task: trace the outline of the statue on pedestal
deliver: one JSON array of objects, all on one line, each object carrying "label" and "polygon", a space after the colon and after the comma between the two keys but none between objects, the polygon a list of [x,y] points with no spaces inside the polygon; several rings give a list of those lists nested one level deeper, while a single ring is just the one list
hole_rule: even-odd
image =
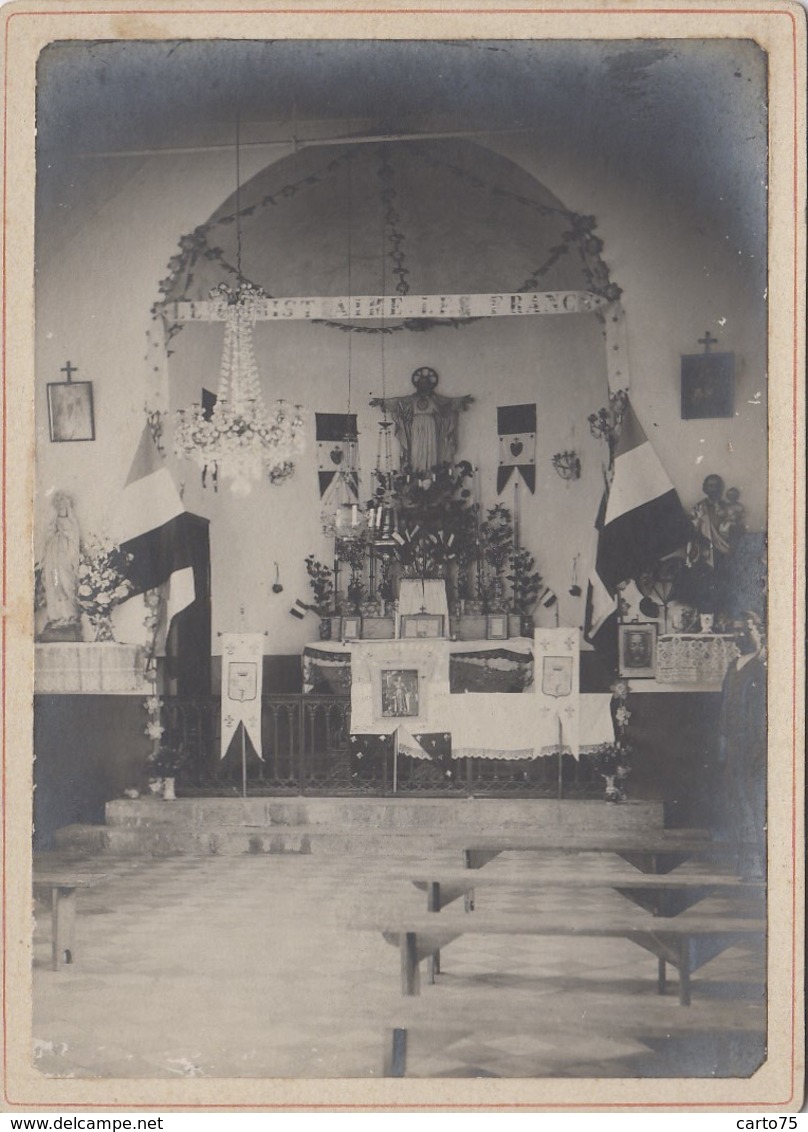
[{"label": "statue on pedestal", "polygon": [[79,526],[73,510],[73,501],[67,493],[58,490],[51,499],[54,515],[48,527],[42,560],[42,582],[44,589],[47,614],[47,623],[43,638],[52,630],[62,630],[80,626],[80,612],[77,601],[78,577],[81,543]]},{"label": "statue on pedestal", "polygon": [[470,395],[455,398],[445,397],[435,392],[439,380],[436,371],[428,367],[421,367],[412,374],[412,382],[417,392],[406,396],[387,398],[373,398],[369,404],[391,414],[402,453],[402,465],[413,471],[428,471],[440,464],[453,464],[457,447],[458,416],[474,401]]}]

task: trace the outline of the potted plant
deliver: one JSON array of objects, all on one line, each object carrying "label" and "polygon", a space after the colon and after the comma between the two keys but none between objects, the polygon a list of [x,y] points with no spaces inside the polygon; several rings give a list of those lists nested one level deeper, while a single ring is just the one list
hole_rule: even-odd
[{"label": "potted plant", "polygon": [[[320,617],[320,639],[329,639],[332,635],[331,615],[334,610],[334,588],[333,571],[323,563],[315,559],[314,554],[309,554],[305,560],[305,564],[314,601],[305,605]],[[340,629],[337,629],[337,637]]]},{"label": "potted plant", "polygon": [[527,549],[521,548],[513,552],[509,560],[512,572],[505,577],[511,586],[511,603],[513,612],[509,617],[509,629],[512,635],[532,635],[533,624],[531,615],[541,589],[542,579],[535,567],[534,559]]},{"label": "potted plant", "polygon": [[481,580],[481,596],[486,613],[505,611],[505,594],[504,573],[506,566],[514,552],[514,531],[511,513],[503,504],[496,504],[493,508],[489,509],[485,520],[480,527],[480,543],[484,566],[483,576]]}]

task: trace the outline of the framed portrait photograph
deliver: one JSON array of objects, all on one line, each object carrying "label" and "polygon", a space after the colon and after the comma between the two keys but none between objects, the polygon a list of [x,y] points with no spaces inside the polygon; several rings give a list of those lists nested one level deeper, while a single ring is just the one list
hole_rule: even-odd
[{"label": "framed portrait photograph", "polygon": [[401,638],[408,639],[438,639],[444,636],[444,615],[422,614],[406,614],[401,616],[400,631]]},{"label": "framed portrait photograph", "polygon": [[355,640],[361,638],[361,633],[362,619],[358,616],[348,616],[342,618],[342,633],[341,635],[343,640]]},{"label": "framed portrait photograph", "polygon": [[60,382],[47,384],[48,411],[50,438],[51,442],[86,441],[95,441],[92,382]]},{"label": "framed portrait photograph", "polygon": [[488,614],[486,620],[486,637],[490,640],[504,640],[508,639],[508,619],[507,614]]},{"label": "framed portrait photograph", "polygon": [[654,678],[656,673],[656,644],[658,627],[655,623],[635,623],[621,624],[618,628],[619,671],[621,676],[636,678]]},{"label": "framed portrait photograph", "polygon": [[387,718],[408,717],[417,717],[420,711],[419,694],[419,673],[417,669],[384,669],[381,673],[381,702],[382,716]]},{"label": "framed portrait photograph", "polygon": [[734,413],[734,353],[717,353],[715,354],[683,355],[681,359],[681,419],[731,418]]}]

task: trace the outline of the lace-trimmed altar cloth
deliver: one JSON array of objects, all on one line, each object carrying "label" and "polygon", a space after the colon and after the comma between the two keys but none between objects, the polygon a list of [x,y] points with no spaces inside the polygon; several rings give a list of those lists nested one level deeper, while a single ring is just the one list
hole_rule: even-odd
[{"label": "lace-trimmed altar cloth", "polygon": [[732,661],[738,652],[733,635],[703,634],[680,634],[659,636],[657,643],[656,681],[661,684],[705,684],[720,685]]}]

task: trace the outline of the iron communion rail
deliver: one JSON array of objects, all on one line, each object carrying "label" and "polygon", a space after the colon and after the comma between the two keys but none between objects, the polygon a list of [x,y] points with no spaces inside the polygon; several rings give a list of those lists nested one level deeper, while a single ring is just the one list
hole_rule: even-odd
[{"label": "iron communion rail", "polygon": [[[249,795],[480,796],[561,797],[570,798],[603,797],[603,782],[586,757],[562,756],[560,769],[557,756],[528,760],[452,758],[448,745],[438,736],[432,740],[433,750],[429,758],[418,759],[395,752],[391,737],[350,735],[350,700],[348,696],[288,693],[262,696],[262,759],[258,758],[249,740],[246,744],[246,780]],[[183,749],[184,763],[178,774],[178,789],[189,794],[229,795],[243,790],[241,745],[237,735],[223,759],[220,753],[221,700],[217,697],[193,699],[163,696],[163,722],[168,742]]]}]

